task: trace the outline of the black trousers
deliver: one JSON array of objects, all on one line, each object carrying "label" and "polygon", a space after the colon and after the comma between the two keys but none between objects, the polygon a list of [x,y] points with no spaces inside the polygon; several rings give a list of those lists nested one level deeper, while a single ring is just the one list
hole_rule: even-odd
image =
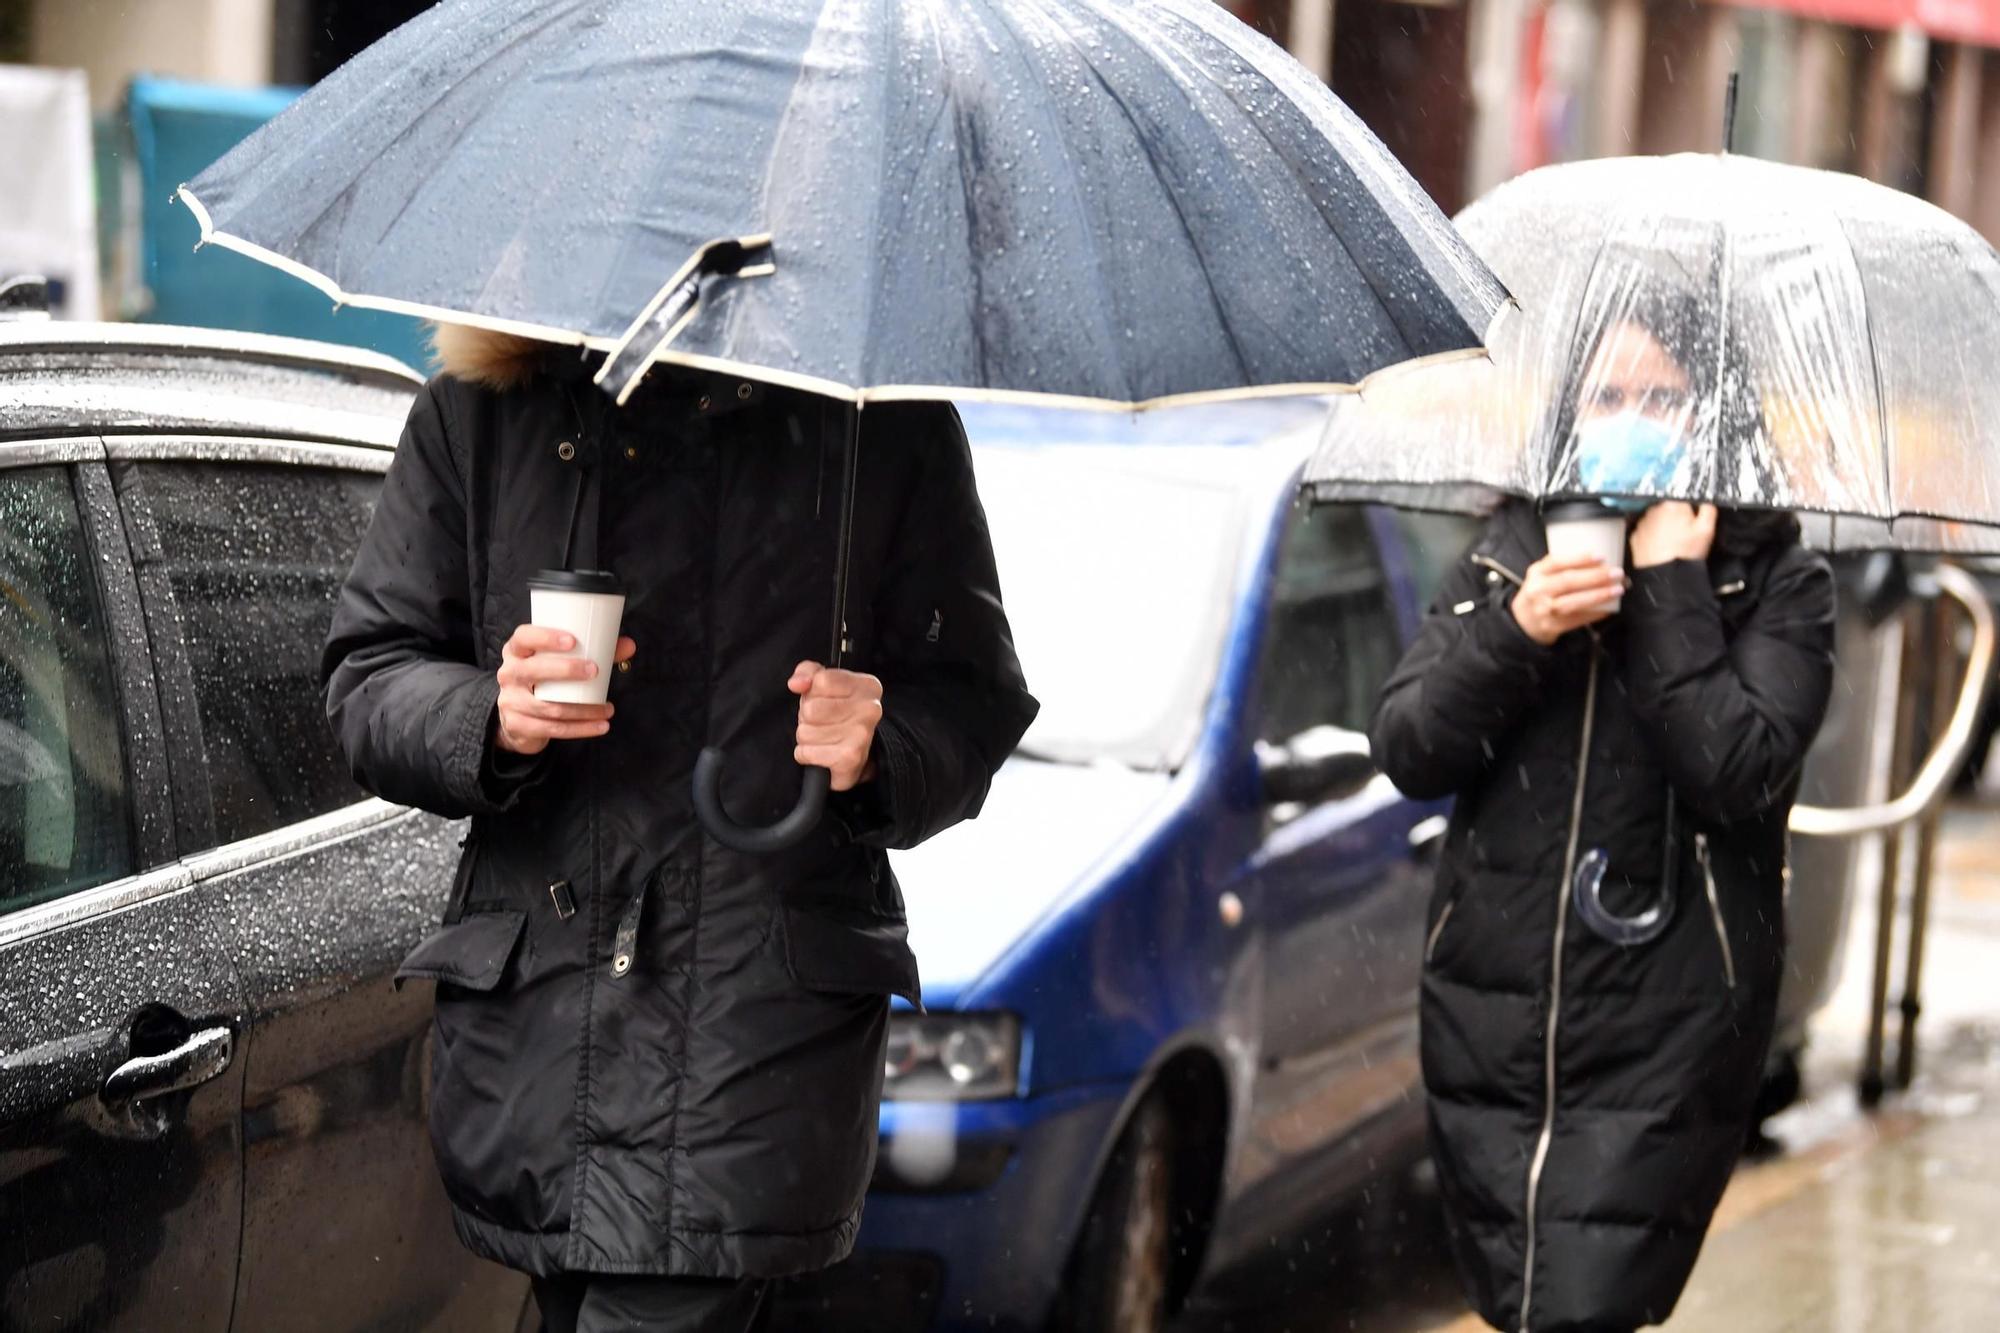
[{"label": "black trousers", "polygon": [[768,1282],[646,1276],[616,1276],[585,1273],[533,1279],[534,1294],[542,1315],[544,1333],[757,1333],[769,1303]]}]

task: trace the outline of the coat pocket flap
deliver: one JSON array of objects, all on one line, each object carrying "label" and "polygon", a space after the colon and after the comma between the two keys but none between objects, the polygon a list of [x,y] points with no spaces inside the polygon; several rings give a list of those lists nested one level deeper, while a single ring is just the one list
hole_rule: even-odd
[{"label": "coat pocket flap", "polygon": [[526,913],[517,910],[472,913],[433,932],[406,957],[394,977],[397,985],[410,978],[435,980],[473,991],[489,991],[497,987],[525,927]]},{"label": "coat pocket flap", "polygon": [[920,1006],[922,1000],[916,960],[908,944],[907,920],[842,904],[816,902],[803,904],[787,903],[784,908],[786,963],[792,978],[807,989],[836,993],[894,995]]}]

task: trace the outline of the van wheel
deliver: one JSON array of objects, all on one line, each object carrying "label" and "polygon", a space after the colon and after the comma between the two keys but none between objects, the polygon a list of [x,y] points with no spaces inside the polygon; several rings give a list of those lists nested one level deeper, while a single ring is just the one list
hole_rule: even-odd
[{"label": "van wheel", "polygon": [[1143,1101],[1122,1134],[1091,1203],[1050,1323],[1051,1333],[1159,1333],[1165,1324],[1172,1272],[1173,1126],[1164,1099],[1155,1092]]}]

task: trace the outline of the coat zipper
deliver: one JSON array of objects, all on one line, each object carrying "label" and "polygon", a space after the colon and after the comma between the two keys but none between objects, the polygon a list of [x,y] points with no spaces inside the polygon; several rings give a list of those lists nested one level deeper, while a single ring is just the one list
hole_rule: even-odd
[{"label": "coat zipper", "polygon": [[1449,919],[1455,909],[1457,900],[1453,899],[1446,904],[1429,934],[1424,955],[1426,963],[1432,960],[1438,942]]},{"label": "coat zipper", "polygon": [[1522,1333],[1529,1332],[1538,1241],[1537,1213],[1540,1185],[1552,1142],[1557,1096],[1557,1041],[1562,994],[1563,964],[1571,879],[1575,873],[1594,732],[1595,708],[1599,682],[1600,662],[1593,637],[1577,775],[1563,874],[1557,892],[1557,920],[1554,931],[1545,1048],[1545,1104],[1542,1124],[1527,1182],[1525,1259],[1523,1297],[1519,1327]]},{"label": "coat zipper", "polygon": [[1706,833],[1698,833],[1696,837],[1697,856],[1703,871],[1706,894],[1723,959],[1727,984],[1732,991],[1736,985],[1736,971],[1733,960],[1733,953],[1727,934],[1714,876],[1709,842]]},{"label": "coat zipper", "polygon": [[1492,558],[1483,554],[1476,553],[1470,557],[1472,563],[1501,577],[1518,588],[1524,584],[1524,578]]}]

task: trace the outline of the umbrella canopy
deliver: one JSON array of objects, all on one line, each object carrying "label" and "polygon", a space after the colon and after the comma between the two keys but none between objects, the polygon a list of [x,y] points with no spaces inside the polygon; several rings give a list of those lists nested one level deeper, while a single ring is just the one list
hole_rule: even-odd
[{"label": "umbrella canopy", "polygon": [[[1118,405],[1348,387],[1388,364],[1476,349],[1506,294],[1379,142],[1303,67],[1206,0],[754,0],[682,5],[649,0],[445,0],[350,62],[180,192],[210,240],[284,267],[344,301],[608,350],[597,380],[624,401],[658,359],[850,399],[829,663],[843,660],[848,554],[857,485],[860,404],[871,398],[1020,398]],[[718,840],[750,852],[791,845],[818,823],[827,773],[810,769],[796,811],[770,830],[738,829],[719,805],[721,753],[708,750],[695,769],[697,813]]]},{"label": "umbrella canopy", "polygon": [[850,398],[1036,396],[1129,405],[1248,392],[1348,387],[1388,364],[1476,347],[1506,295],[1380,142],[1307,70],[1208,0],[763,0],[664,5],[655,0],[446,0],[357,57],[181,191],[210,240],[283,266],[345,302],[614,350],[618,387],[659,357]]},{"label": "umbrella canopy", "polygon": [[1854,177],[1729,156],[1610,159],[1542,169],[1501,187],[1460,216],[1461,231],[1524,303],[1495,331],[1490,360],[1387,374],[1333,408],[1306,485],[1314,496],[1476,512],[1502,493],[1540,500],[1585,496],[1712,501],[1728,506],[1807,511],[1808,536],[1826,548],[1999,551],[2000,498],[2000,255],[1971,228],[1927,202]]}]

